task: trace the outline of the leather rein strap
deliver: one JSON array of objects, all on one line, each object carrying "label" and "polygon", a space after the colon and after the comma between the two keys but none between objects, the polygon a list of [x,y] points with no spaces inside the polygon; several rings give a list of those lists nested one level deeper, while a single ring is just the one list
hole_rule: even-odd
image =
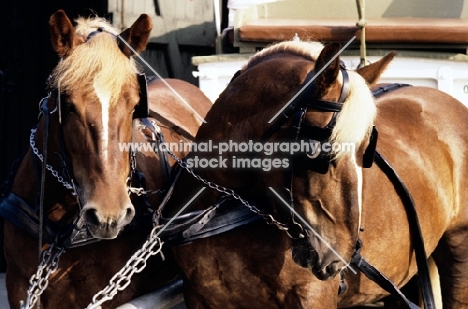
[{"label": "leather rein strap", "polygon": [[40,260],[42,254],[43,248],[43,240],[44,218],[44,206],[45,190],[46,170],[48,155],[48,146],[49,132],[50,112],[47,104],[41,104],[40,109],[43,115],[44,119],[44,123],[43,150],[43,158],[41,170],[40,184],[39,201],[38,209],[39,211],[39,219],[38,252],[38,256]]},{"label": "leather rein strap", "polygon": [[415,253],[418,271],[418,277],[424,304],[424,308],[429,309],[435,309],[434,297],[431,284],[429,271],[423,237],[414,202],[410,193],[396,172],[392,167],[378,151],[376,151],[374,157],[374,161],[393,183],[395,190],[400,197],[405,207],[408,217],[412,240]]},{"label": "leather rein strap", "polygon": [[[436,309],[435,305],[428,266],[426,253],[422,234],[414,202],[410,193],[396,172],[378,151],[374,151],[374,161],[377,165],[385,174],[392,183],[404,206],[408,217],[410,230],[416,258],[420,288],[424,304],[424,308],[429,309]],[[357,267],[361,272],[385,290],[393,295],[398,297],[411,309],[420,308],[407,299],[403,293],[384,275],[373,266],[366,261],[360,254],[362,246],[362,241],[358,239],[355,253],[352,258],[351,263]],[[376,98],[390,91],[398,89],[410,85],[402,84],[390,84],[390,85],[379,88],[372,92]]]},{"label": "leather rein strap", "polygon": [[393,295],[398,297],[408,308],[413,309],[420,309],[420,307],[409,300],[406,297],[395,284],[376,268],[365,260],[360,254],[362,247],[362,242],[359,238],[356,245],[356,250],[351,260],[350,264],[354,266],[360,270],[365,276],[376,283],[382,288],[389,293]]}]

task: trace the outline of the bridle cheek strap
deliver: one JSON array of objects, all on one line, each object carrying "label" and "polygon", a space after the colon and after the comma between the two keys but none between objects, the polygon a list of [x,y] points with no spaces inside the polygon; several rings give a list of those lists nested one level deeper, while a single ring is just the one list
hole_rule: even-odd
[{"label": "bridle cheek strap", "polygon": [[305,111],[309,108],[313,108],[325,112],[334,112],[333,118],[329,126],[333,124],[337,115],[336,113],[341,111],[344,103],[349,93],[349,76],[343,64],[340,70],[343,76],[343,82],[339,99],[335,102],[313,98],[310,97],[316,85],[314,79],[316,74],[314,70],[310,71],[299,88],[301,92],[289,105],[277,119],[263,134],[260,141],[265,142],[274,134],[278,131],[280,127],[292,117],[296,112]]},{"label": "bridle cheek strap", "polygon": [[309,97],[313,92],[316,86],[315,81],[315,77],[316,75],[314,70],[308,73],[308,74],[301,86],[302,91],[296,98],[292,104],[298,108],[312,108],[317,109],[324,112],[340,112],[347,97],[349,93],[349,76],[346,70],[342,67],[340,70],[343,77],[343,81],[339,99],[336,102],[313,98]]}]

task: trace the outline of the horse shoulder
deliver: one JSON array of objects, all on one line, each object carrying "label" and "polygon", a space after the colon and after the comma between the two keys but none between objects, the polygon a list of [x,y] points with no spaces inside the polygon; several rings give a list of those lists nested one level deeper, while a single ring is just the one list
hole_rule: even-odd
[{"label": "horse shoulder", "polygon": [[[421,87],[405,87],[377,98],[378,115],[376,121],[376,126],[379,131],[379,139],[377,149],[388,161],[400,176],[412,195],[422,217],[429,214],[430,218],[422,219],[422,230],[431,230],[427,237],[438,237],[451,226],[459,224],[468,224],[468,216],[465,211],[468,200],[468,195],[463,189],[467,184],[468,170],[464,156],[468,149],[468,110],[464,105],[452,97],[442,92],[431,88]],[[366,171],[367,176],[364,196],[376,200],[379,196],[374,196],[372,192],[392,192],[392,187],[387,182],[384,175],[377,173],[373,167],[372,171]],[[395,205],[386,201],[386,205]],[[437,238],[432,245],[436,244]]]}]

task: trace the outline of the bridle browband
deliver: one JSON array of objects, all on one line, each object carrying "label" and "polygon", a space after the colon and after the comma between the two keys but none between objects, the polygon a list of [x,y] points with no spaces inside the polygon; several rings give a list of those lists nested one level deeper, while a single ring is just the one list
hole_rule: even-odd
[{"label": "bridle browband", "polygon": [[304,88],[300,95],[297,97],[293,103],[297,107],[308,108],[312,108],[317,109],[324,112],[340,112],[347,97],[349,93],[349,76],[347,72],[346,67],[342,61],[340,64],[340,71],[343,77],[343,81],[340,96],[336,102],[315,98],[311,98],[310,95],[316,87],[315,81],[317,76],[315,70],[310,71],[307,75],[304,81],[301,85],[301,89]]},{"label": "bridle browband", "polygon": [[87,42],[91,39],[97,34],[102,33],[104,32],[109,34],[115,37],[116,38],[119,36],[111,32],[104,29],[104,27],[99,27],[94,31],[90,32],[87,37],[85,42]]},{"label": "bridle browband", "polygon": [[[340,62],[340,71],[343,77],[343,82],[341,87],[340,96],[336,102],[311,97],[316,87],[315,81],[316,75],[314,70],[309,72],[300,87],[301,92],[280,115],[275,121],[263,134],[261,138],[261,142],[265,142],[270,138],[288,121],[293,117],[290,126],[293,132],[295,141],[304,140],[308,143],[313,140],[321,143],[329,141],[333,130],[336,124],[337,115],[341,111],[350,91],[349,75],[343,62]],[[331,153],[320,153],[312,157],[308,154],[304,155],[296,155],[296,160],[309,169],[322,174],[327,172],[330,164],[333,160]],[[326,126],[322,127],[311,125],[303,120],[309,108],[317,110],[321,112],[333,112],[331,120]],[[372,166],[373,158],[373,153],[376,147],[378,131],[373,127],[368,146],[365,151],[363,162],[363,167],[368,168]]]}]

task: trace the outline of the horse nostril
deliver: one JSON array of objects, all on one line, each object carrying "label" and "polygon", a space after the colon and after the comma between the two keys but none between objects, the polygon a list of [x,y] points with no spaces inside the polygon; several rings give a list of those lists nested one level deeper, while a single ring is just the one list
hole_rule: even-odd
[{"label": "horse nostril", "polygon": [[83,217],[86,224],[90,225],[94,225],[96,226],[100,224],[100,222],[97,215],[97,210],[93,208],[89,208],[84,211]]},{"label": "horse nostril", "polygon": [[326,273],[331,276],[334,276],[336,274],[337,270],[338,262],[333,262],[329,264],[326,268]]},{"label": "horse nostril", "polygon": [[126,209],[125,220],[126,221],[130,222],[133,218],[135,214],[135,211],[133,207],[129,207]]}]

